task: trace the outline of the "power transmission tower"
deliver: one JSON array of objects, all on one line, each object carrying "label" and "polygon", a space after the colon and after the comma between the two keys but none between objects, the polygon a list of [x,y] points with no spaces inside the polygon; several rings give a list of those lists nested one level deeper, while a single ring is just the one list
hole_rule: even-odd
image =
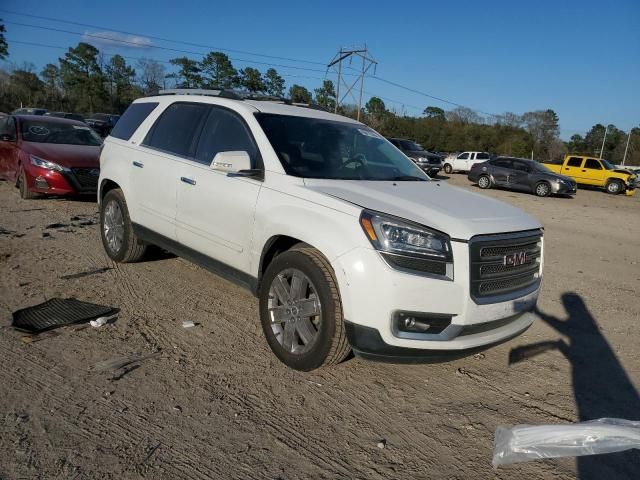
[{"label": "power transmission tower", "polygon": [[[349,94],[353,99],[358,106],[357,117],[359,121],[362,107],[362,100],[365,74],[373,67],[375,73],[377,62],[369,54],[366,44],[363,48],[341,48],[331,62],[327,65],[327,69],[334,69],[337,74],[335,113],[337,113],[339,106]],[[349,66],[345,67],[359,72],[354,81],[350,84],[345,80],[343,70],[343,63],[348,60]],[[350,67],[354,57],[359,57],[361,62],[359,71],[354,68]],[[359,95],[357,99],[354,90],[359,82]],[[346,91],[341,98],[340,93],[341,85],[345,87]]]}]

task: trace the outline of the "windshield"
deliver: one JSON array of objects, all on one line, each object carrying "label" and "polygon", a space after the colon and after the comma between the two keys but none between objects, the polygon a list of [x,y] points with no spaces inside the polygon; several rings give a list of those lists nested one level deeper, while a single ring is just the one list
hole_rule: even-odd
[{"label": "windshield", "polygon": [[30,120],[21,120],[21,129],[22,139],[27,142],[58,144],[97,146],[102,144],[101,138],[87,126],[60,122],[53,122],[45,120]]},{"label": "windshield", "polygon": [[364,125],[313,118],[267,114],[256,114],[258,120],[287,173],[294,176],[309,178],[359,180],[425,181],[430,179],[415,164],[378,133]]},{"label": "windshield", "polygon": [[602,159],[600,160],[606,170],[614,170],[615,168],[616,167],[606,160]]},{"label": "windshield", "polygon": [[402,149],[409,151],[423,151],[424,149],[421,145],[409,140],[403,140],[399,141],[399,145],[400,144]]}]

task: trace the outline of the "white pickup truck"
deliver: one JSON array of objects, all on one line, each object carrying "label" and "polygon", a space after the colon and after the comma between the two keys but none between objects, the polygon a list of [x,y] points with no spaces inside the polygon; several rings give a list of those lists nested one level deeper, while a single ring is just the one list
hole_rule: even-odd
[{"label": "white pickup truck", "polygon": [[[141,260],[148,245],[158,245],[244,287],[258,297],[260,317],[266,340],[276,356],[291,368],[307,370],[338,363],[353,350],[356,355],[375,359],[432,360],[463,356],[518,335],[532,325],[542,274],[543,232],[539,221],[518,209],[488,197],[432,180],[411,160],[374,130],[352,119],[280,101],[259,101],[229,92],[177,90],[134,101],[103,144],[98,195],[102,241],[108,257],[119,263]],[[180,292],[167,292],[177,303],[189,300]]]},{"label": "white pickup truck", "polygon": [[444,169],[445,173],[449,174],[453,172],[469,172],[473,164],[484,162],[490,159],[491,157],[490,153],[484,152],[466,151],[459,154],[446,157],[444,164]]}]

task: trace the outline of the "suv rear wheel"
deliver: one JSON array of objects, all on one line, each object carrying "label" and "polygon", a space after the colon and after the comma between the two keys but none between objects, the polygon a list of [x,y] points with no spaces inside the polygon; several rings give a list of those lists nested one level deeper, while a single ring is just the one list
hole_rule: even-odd
[{"label": "suv rear wheel", "polygon": [[450,174],[452,173],[452,166],[448,163],[444,165],[444,169],[445,173]]},{"label": "suv rear wheel", "polygon": [[311,247],[301,246],[278,255],[267,268],[262,281],[259,296],[260,313],[263,330],[269,346],[277,357],[288,366],[297,370],[308,371],[324,366],[336,364],[342,361],[350,352],[350,347],[346,337],[341,301],[336,280],[329,263],[319,251]]},{"label": "suv rear wheel", "polygon": [[114,189],[107,192],[101,203],[100,214],[100,226],[102,242],[107,254],[112,260],[122,263],[136,262],[142,258],[146,252],[147,246],[140,241],[134,233],[128,210],[123,192],[119,189]]}]

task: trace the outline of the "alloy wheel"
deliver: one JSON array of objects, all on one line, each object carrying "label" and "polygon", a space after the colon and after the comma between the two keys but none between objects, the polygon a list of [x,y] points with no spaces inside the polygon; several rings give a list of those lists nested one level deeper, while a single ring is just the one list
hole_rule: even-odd
[{"label": "alloy wheel", "polygon": [[536,188],[536,194],[539,196],[543,197],[548,195],[549,191],[549,186],[545,183],[540,183]]},{"label": "alloy wheel", "polygon": [[115,254],[119,253],[124,241],[124,219],[121,207],[115,200],[110,200],[105,207],[103,228],[105,239],[110,250]]},{"label": "alloy wheel", "polygon": [[479,178],[478,183],[479,187],[485,189],[489,187],[489,178],[485,176],[483,176]]},{"label": "alloy wheel", "polygon": [[308,351],[313,345],[318,336],[321,320],[321,305],[316,288],[311,281],[301,270],[290,268],[282,271],[274,277],[269,289],[268,310],[272,328],[276,338],[285,351],[295,354],[302,354]]}]

